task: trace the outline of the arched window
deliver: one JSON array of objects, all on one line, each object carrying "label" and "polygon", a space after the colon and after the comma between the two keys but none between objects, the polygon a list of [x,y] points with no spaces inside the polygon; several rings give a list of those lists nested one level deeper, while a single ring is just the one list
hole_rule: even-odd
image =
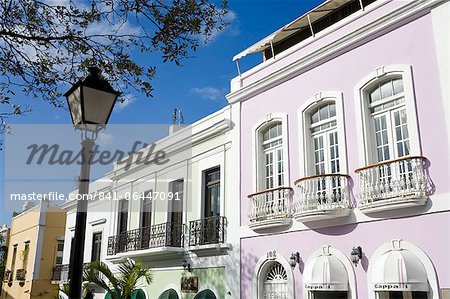
[{"label": "arched window", "polygon": [[282,127],[282,122],[274,122],[268,126],[261,132],[262,136],[262,157],[264,169],[264,189],[270,189],[278,187],[283,186],[284,182],[283,152]]},{"label": "arched window", "polygon": [[[347,216],[350,211],[349,200],[349,184],[347,172],[345,136],[344,125],[343,98],[342,92],[326,91],[318,93],[313,97],[306,101],[299,111],[299,147],[302,151],[300,158],[300,171],[301,177],[294,183],[298,189],[295,205],[296,212],[293,216],[300,222],[324,219],[331,217],[340,217]],[[321,210],[320,215],[313,211]]]},{"label": "arched window", "polygon": [[253,186],[254,191],[262,191],[282,187],[289,185],[288,159],[287,120],[287,115],[282,113],[270,113],[256,123],[253,129],[253,144],[254,148],[253,163],[253,168],[255,172],[255,178]]},{"label": "arched window", "polygon": [[281,264],[277,262],[273,262],[265,275],[263,285],[263,298],[277,299],[280,298],[288,298],[288,279],[286,270]]},{"label": "arched window", "polygon": [[382,66],[361,81],[355,90],[357,109],[362,116],[356,119],[361,122],[357,128],[361,142],[358,141],[362,167],[356,170],[359,178],[359,187],[360,200],[358,204],[360,209],[370,212],[374,202],[383,209],[403,206],[392,204],[394,200],[404,203],[407,199],[411,205],[424,205],[428,196],[428,188],[424,170],[424,159],[421,154],[418,126],[413,87],[413,80],[411,67],[406,65]]},{"label": "arched window", "polygon": [[377,163],[397,159],[406,156],[417,156],[421,155],[413,86],[411,66],[405,65],[394,65],[380,67],[358,83],[355,89],[355,95],[358,110],[362,117],[356,119],[361,123],[358,127],[359,137],[364,142],[359,142],[361,158],[363,158],[362,165],[366,166]]},{"label": "arched window", "polygon": [[318,175],[343,173],[347,173],[346,150],[344,124],[343,99],[341,92],[327,91],[318,93],[307,101],[299,110],[299,125],[300,129],[299,148],[303,150],[303,155],[300,155],[300,168],[302,177]]},{"label": "arched window", "polygon": [[377,159],[373,162],[381,162],[406,156],[410,154],[410,147],[408,125],[408,120],[405,103],[405,98],[402,77],[396,76],[392,76],[376,82],[372,87],[367,90],[366,100],[368,101],[368,107],[371,120],[371,123],[368,129],[371,131],[369,135],[373,138],[375,154],[373,157]]},{"label": "arched window", "polygon": [[309,116],[310,120],[309,128],[312,141],[312,145],[311,150],[314,161],[314,174],[318,175],[321,174],[327,174],[338,173],[340,170],[338,137],[336,117],[336,106],[334,102],[330,102],[317,107],[311,111]]}]

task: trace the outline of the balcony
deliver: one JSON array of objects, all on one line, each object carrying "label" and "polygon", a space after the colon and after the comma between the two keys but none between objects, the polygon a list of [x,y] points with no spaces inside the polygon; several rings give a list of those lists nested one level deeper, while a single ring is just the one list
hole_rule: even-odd
[{"label": "balcony", "polygon": [[358,206],[361,211],[365,213],[370,213],[401,208],[424,205],[426,202],[430,193],[430,186],[428,174],[425,168],[426,157],[415,156],[417,157],[408,157],[376,164],[361,168],[355,171],[358,175],[359,184],[358,193],[360,199]]},{"label": "balcony", "polygon": [[207,245],[212,244],[218,244],[226,242],[226,233],[227,221],[226,217],[219,216],[215,216],[198,220],[190,221],[189,232],[190,232],[189,239],[189,246]]},{"label": "balcony", "polygon": [[69,280],[69,265],[67,264],[63,265],[55,265],[53,269],[52,280],[52,282],[57,282],[55,283],[64,282],[68,282]]},{"label": "balcony", "polygon": [[351,210],[350,201],[349,182],[350,178],[348,175],[336,174],[327,174],[323,175],[318,175],[302,178],[293,183],[297,186],[298,191],[294,205],[294,218],[299,221],[304,222],[315,221],[348,216]]},{"label": "balcony", "polygon": [[291,224],[292,218],[292,201],[293,189],[288,187],[279,187],[281,188],[271,189],[255,193],[248,196],[250,200],[249,213],[249,218],[250,222],[249,227],[256,231],[270,228],[287,226]]},{"label": "balcony", "polygon": [[164,223],[132,230],[108,238],[108,246],[107,255],[110,256],[116,255],[122,253],[129,253],[151,249],[178,248],[184,248],[184,238],[186,227],[185,225],[177,223],[172,223],[168,222]]},{"label": "balcony", "polygon": [[196,252],[199,255],[217,254],[226,252],[229,248],[228,244],[225,244],[226,240],[227,218],[222,216],[215,216],[202,219],[191,221],[189,227],[189,249]]},{"label": "balcony", "polygon": [[[67,264],[63,264],[65,265],[55,265],[53,268],[52,280],[52,284],[67,283],[70,281],[69,267],[71,267]],[[87,267],[90,263],[89,262],[83,264],[83,269],[86,269]],[[100,273],[96,273],[96,275],[100,275]]]}]

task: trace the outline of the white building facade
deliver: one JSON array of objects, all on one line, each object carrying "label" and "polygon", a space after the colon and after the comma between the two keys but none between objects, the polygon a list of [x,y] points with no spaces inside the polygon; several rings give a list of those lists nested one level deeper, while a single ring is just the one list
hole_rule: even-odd
[{"label": "white building facade", "polygon": [[[133,163],[128,170],[124,170],[124,164],[114,164],[114,169],[103,178],[91,184],[90,194],[109,194],[113,200],[94,200],[89,205],[85,244],[84,262],[88,263],[95,260],[103,261],[113,268],[126,258],[138,259],[153,270],[153,283],[147,286],[142,286],[138,298],[235,298],[239,292],[239,247],[238,238],[234,235],[238,218],[237,188],[231,188],[239,182],[232,167],[236,165],[232,158],[231,140],[233,134],[230,109],[226,107],[186,127],[171,126],[169,136],[156,141],[153,153],[162,150],[165,154],[164,163]],[[76,203],[71,201],[64,206],[68,210],[65,241],[63,268],[70,263],[70,249],[75,227]],[[104,292],[92,286],[88,286],[95,291],[96,298],[104,298]],[[140,150],[145,157],[150,147]],[[61,281],[69,279],[68,274],[64,277]]]}]

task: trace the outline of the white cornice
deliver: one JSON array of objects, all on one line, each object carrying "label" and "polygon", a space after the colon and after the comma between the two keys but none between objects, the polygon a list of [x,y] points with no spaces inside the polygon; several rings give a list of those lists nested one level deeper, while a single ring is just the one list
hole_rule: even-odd
[{"label": "white cornice", "polygon": [[226,95],[227,100],[231,104],[241,101],[244,101],[289,79],[331,56],[350,47],[355,47],[363,40],[375,35],[381,31],[394,25],[405,19],[448,0],[417,0],[412,2],[372,22],[321,48],[305,56],[278,70],[267,75],[259,80]]}]

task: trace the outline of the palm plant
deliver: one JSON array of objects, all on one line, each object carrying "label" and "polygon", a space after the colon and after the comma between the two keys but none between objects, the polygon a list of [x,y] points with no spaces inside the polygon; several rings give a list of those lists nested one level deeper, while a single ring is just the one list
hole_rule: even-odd
[{"label": "palm plant", "polygon": [[143,279],[149,285],[152,281],[152,273],[150,269],[143,266],[142,262],[138,260],[136,261],[128,259],[119,264],[115,273],[114,274],[104,262],[93,262],[88,265],[84,271],[84,282],[92,283],[105,290],[110,294],[113,299],[130,299],[133,292],[134,291],[141,286]]}]

